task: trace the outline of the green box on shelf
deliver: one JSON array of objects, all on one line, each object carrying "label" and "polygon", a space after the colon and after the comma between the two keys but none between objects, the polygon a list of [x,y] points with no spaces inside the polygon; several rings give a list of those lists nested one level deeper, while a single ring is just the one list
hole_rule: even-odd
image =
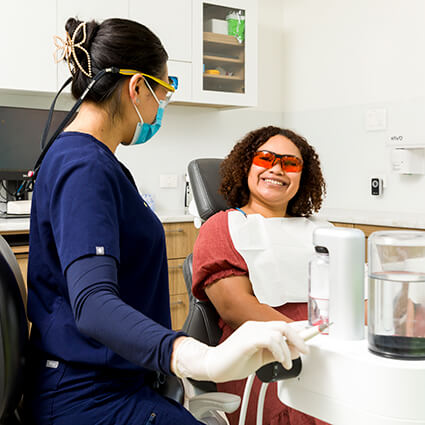
[{"label": "green box on shelf", "polygon": [[244,42],[245,34],[245,17],[239,12],[233,12],[228,14],[226,18],[228,26],[228,35],[235,36],[240,43]]}]

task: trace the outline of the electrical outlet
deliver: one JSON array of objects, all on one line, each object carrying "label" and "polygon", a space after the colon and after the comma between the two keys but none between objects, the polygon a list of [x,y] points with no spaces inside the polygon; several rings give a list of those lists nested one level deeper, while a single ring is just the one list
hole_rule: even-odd
[{"label": "electrical outlet", "polygon": [[366,131],[381,131],[387,129],[387,113],[386,108],[377,108],[375,109],[367,109],[365,116],[365,123]]},{"label": "electrical outlet", "polygon": [[178,184],[178,176],[174,174],[166,174],[164,175],[160,175],[160,188],[177,188]]}]

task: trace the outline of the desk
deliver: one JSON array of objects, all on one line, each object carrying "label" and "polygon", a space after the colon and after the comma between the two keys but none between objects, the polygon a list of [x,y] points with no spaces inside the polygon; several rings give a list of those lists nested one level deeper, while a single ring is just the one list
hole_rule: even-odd
[{"label": "desk", "polygon": [[302,373],[296,378],[278,382],[278,396],[283,403],[289,406],[335,425],[414,425],[425,424],[425,361],[399,360],[384,358],[373,354],[368,351],[366,339],[358,341],[342,341],[333,339],[326,335],[320,335],[309,341],[310,353],[302,358]]}]

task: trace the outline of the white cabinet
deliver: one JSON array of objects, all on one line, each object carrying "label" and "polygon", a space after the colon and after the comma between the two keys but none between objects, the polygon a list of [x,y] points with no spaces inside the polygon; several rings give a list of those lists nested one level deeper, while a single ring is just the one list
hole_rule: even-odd
[{"label": "white cabinet", "polygon": [[192,96],[194,102],[216,105],[255,106],[257,102],[257,5],[256,0],[193,0],[193,64],[192,73],[193,87]]},{"label": "white cabinet", "polygon": [[[11,89],[56,92],[70,75],[66,62],[56,65],[53,60],[53,34],[65,38],[65,22],[70,17],[76,17],[81,20],[101,20],[113,17],[129,18],[145,25],[158,35],[169,55],[169,74],[179,78],[179,89],[173,97],[173,102],[217,106],[255,106],[257,102],[257,0],[166,0],[159,2],[148,0],[36,0],[25,0],[21,2],[8,2],[0,15],[0,44],[1,50],[0,89]],[[227,18],[235,14],[244,25],[238,27],[237,36],[229,35],[229,24]]]},{"label": "white cabinet", "polygon": [[159,38],[167,51],[170,60],[191,62],[192,58],[192,0],[168,0],[157,2],[150,0],[129,0],[129,18],[145,25],[155,33]]},{"label": "white cabinet", "polygon": [[[65,25],[68,18],[73,17],[83,21],[86,20],[93,20],[100,22],[109,18],[124,18],[128,19],[128,4],[126,1],[104,0],[100,3],[98,1],[78,0],[57,0],[57,23],[56,34],[63,38],[65,37]],[[70,76],[70,72],[66,63],[62,62],[57,65],[58,69],[57,89],[59,89],[66,80]],[[65,91],[66,92],[70,92],[70,87],[69,85]]]},{"label": "white cabinet", "polygon": [[158,36],[165,48],[169,56],[168,67],[168,71],[169,75],[178,77],[178,89],[172,98],[172,102],[184,103],[188,103],[192,102],[192,58],[193,54],[192,47],[192,0],[166,0],[162,2],[155,3],[150,0],[129,0],[129,18],[146,25],[150,29]]},{"label": "white cabinet", "polygon": [[11,89],[55,92],[56,88],[56,67],[53,60],[53,42],[52,37],[56,31],[56,0],[40,0],[34,1],[26,0],[24,1],[10,1],[2,3],[0,15],[0,89]]},{"label": "white cabinet", "polygon": [[172,99],[172,103],[186,103],[192,101],[192,65],[190,62],[186,62],[174,61],[170,60],[168,63],[168,74],[171,76],[176,76],[178,79],[178,90],[173,94]]},{"label": "white cabinet", "polygon": [[[176,75],[179,79],[179,89],[173,97],[173,102],[211,105],[216,106],[255,106],[257,102],[257,0],[168,0],[158,3],[146,0],[129,0],[129,17],[149,27],[161,40],[169,55],[169,75]],[[240,41],[234,36],[228,34],[228,23],[225,18],[233,13],[238,13],[244,25]],[[227,34],[217,34],[218,30]]]}]

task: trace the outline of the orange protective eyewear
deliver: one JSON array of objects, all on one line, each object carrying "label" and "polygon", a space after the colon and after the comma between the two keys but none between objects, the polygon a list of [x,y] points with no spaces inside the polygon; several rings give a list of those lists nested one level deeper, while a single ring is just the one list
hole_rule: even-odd
[{"label": "orange protective eyewear", "polygon": [[299,158],[293,155],[283,155],[277,154],[273,152],[267,151],[257,151],[254,156],[252,162],[256,165],[265,168],[272,168],[279,160],[282,170],[286,172],[301,172],[303,167],[303,161]]}]

